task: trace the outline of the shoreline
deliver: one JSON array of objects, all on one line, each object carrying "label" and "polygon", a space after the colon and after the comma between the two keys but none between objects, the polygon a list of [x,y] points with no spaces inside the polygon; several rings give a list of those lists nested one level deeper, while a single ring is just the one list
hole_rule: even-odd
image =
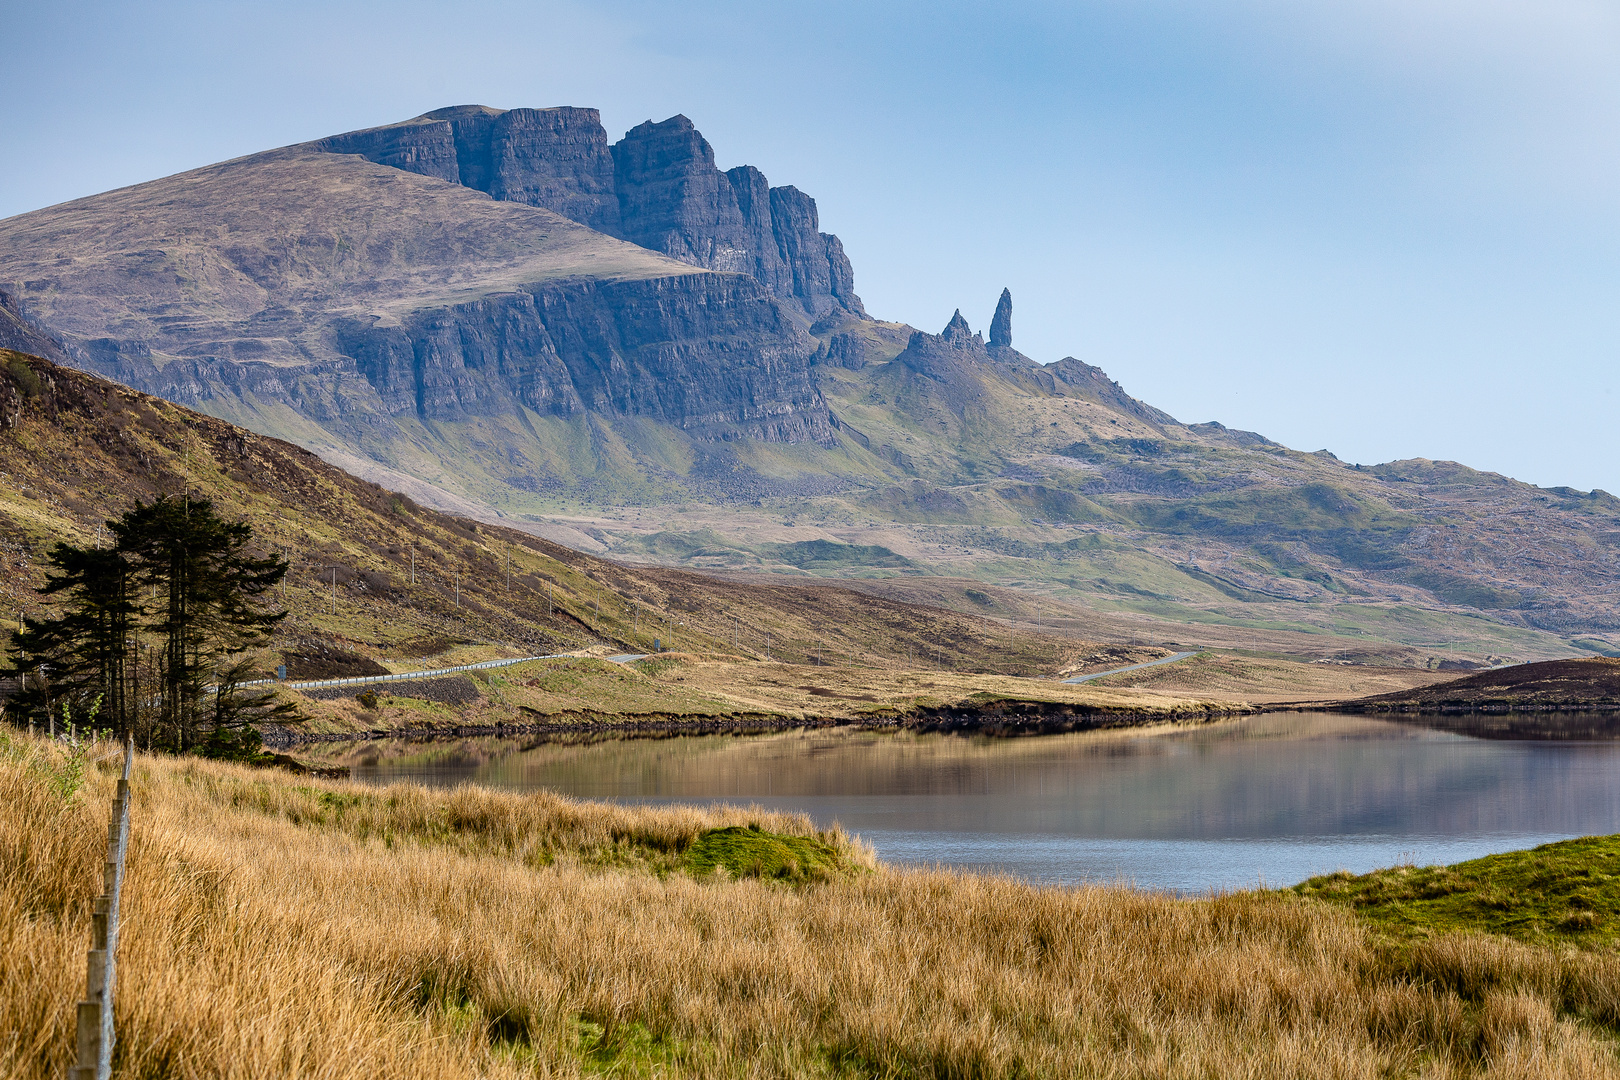
[{"label": "shoreline", "polygon": [[286,751],[301,746],[340,742],[360,742],[391,739],[426,742],[479,737],[597,735],[655,739],[683,736],[768,734],[801,729],[846,728],[861,730],[898,730],[1014,738],[1173,724],[1200,724],[1269,713],[1320,712],[1393,717],[1491,717],[1495,718],[1603,715],[1620,720],[1620,704],[1412,705],[1389,703],[1282,703],[1236,704],[1220,708],[1155,712],[1095,710],[1069,703],[1024,701],[997,703],[995,707],[934,706],[910,712],[860,716],[790,715],[760,712],[704,716],[653,713],[625,715],[577,711],[549,714],[547,719],[521,723],[419,725],[332,732],[304,732],[280,726],[262,730],[266,750]]},{"label": "shoreline", "polygon": [[718,716],[685,716],[673,714],[599,714],[586,711],[550,714],[555,719],[526,723],[419,725],[334,732],[303,732],[280,726],[261,731],[266,750],[284,751],[305,745],[394,739],[425,742],[475,737],[612,735],[649,738],[720,734],[766,734],[811,728],[841,728],[968,734],[1010,738],[1148,726],[1165,723],[1207,723],[1262,711],[1249,706],[1202,710],[1131,711],[1109,712],[1059,702],[1007,702],[989,710],[940,705],[903,714],[856,716],[793,716],[769,713],[741,713]]}]

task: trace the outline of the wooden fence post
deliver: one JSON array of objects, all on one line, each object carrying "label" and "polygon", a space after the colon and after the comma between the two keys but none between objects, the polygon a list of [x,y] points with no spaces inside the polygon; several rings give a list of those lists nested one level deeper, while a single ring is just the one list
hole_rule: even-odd
[{"label": "wooden fence post", "polygon": [[104,893],[94,901],[92,919],[92,943],[87,955],[86,998],[77,1005],[76,1064],[68,1070],[68,1080],[109,1080],[114,1037],[113,1016],[120,897],[130,830],[130,777],[133,753],[133,731],[125,730],[123,771],[112,806],[112,818],[108,829],[109,849],[104,868]]}]

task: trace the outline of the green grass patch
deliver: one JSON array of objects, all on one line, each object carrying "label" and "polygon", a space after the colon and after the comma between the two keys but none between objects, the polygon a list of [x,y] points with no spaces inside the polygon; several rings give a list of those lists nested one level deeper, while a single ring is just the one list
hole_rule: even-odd
[{"label": "green grass patch", "polygon": [[723,867],[732,877],[753,877],[796,885],[814,881],[825,881],[850,869],[832,846],[818,839],[770,833],[751,825],[708,830],[700,835],[684,852],[684,864],[689,873],[697,877],[708,875]]},{"label": "green grass patch", "polygon": [[672,1075],[681,1064],[686,1046],[675,1037],[655,1035],[643,1022],[620,1023],[609,1026],[581,1018],[576,1023],[579,1056],[586,1072],[592,1075],[620,1077],[655,1077]]},{"label": "green grass patch", "polygon": [[666,657],[654,657],[632,662],[631,666],[638,670],[645,675],[655,678],[671,670],[683,666],[681,661],[676,658],[664,656]]},{"label": "green grass patch", "polygon": [[1395,867],[1357,876],[1345,872],[1309,879],[1291,890],[1301,895],[1348,906],[1379,928],[1397,937],[1420,937],[1456,931],[1482,931],[1536,944],[1567,944],[1584,949],[1611,948],[1620,937],[1620,836],[1598,836],[1554,843],[1523,851],[1509,852],[1447,866]]},{"label": "green grass patch", "polygon": [[912,561],[881,545],[860,545],[817,539],[790,543],[762,545],[762,549],[789,566],[809,571],[851,568],[897,568],[913,566]]}]

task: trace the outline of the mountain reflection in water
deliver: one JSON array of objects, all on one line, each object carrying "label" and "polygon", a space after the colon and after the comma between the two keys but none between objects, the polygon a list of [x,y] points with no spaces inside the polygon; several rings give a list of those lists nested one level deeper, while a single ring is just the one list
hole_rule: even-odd
[{"label": "mountain reflection in water", "polygon": [[383,782],[406,777],[438,784],[469,782],[631,802],[726,802],[802,811],[824,826],[836,820],[869,840],[885,861],[992,869],[1046,882],[1125,881],[1139,887],[1188,891],[1287,883],[1341,868],[1358,872],[1399,862],[1448,862],[1579,835],[1620,831],[1620,742],[1585,739],[1481,739],[1405,720],[1301,712],[1276,714],[1200,726],[1007,739],[829,729],[750,737],[718,736],[521,745],[470,740],[455,746],[370,746],[356,751],[356,778]]}]

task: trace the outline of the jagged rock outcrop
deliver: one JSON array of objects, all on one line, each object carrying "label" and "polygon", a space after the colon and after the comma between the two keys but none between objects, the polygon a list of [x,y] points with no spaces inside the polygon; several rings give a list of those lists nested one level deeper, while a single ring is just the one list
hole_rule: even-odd
[{"label": "jagged rock outcrop", "polygon": [[1011,326],[1012,310],[1012,298],[1009,288],[1004,288],[997,305],[989,330],[989,345],[993,348],[1012,348],[1012,330]]},{"label": "jagged rock outcrop", "polygon": [[972,330],[958,308],[940,335],[932,335],[919,330],[913,333],[906,347],[896,358],[897,363],[919,374],[953,389],[953,393],[964,400],[980,396],[981,369],[995,363],[988,354],[982,336]]},{"label": "jagged rock outcrop", "polygon": [[716,168],[712,148],[685,116],[678,115],[660,123],[646,122],[632,129],[612,149],[625,239],[691,264],[716,270],[748,273],[752,267],[749,233],[730,180]]},{"label": "jagged rock outcrop", "polygon": [[[977,408],[985,397],[986,380],[993,370],[995,379],[1008,380],[1030,392],[1044,395],[1085,397],[1156,427],[1177,424],[1173,417],[1128,395],[1101,369],[1070,357],[1049,365],[1040,365],[1007,346],[988,346],[979,333],[973,332],[958,308],[940,335],[914,331],[905,349],[895,358],[899,365],[933,382],[956,410]],[[1010,309],[1010,303],[1004,291],[1004,305]]]},{"label": "jagged rock outcrop", "polygon": [[[963,347],[975,344],[983,348],[983,338],[971,329],[958,308],[940,335],[947,342]],[[926,339],[927,335],[923,335],[919,332],[920,337]]]},{"label": "jagged rock outcrop", "polygon": [[821,233],[815,201],[794,187],[771,188],[762,172],[748,165],[720,173],[709,144],[685,116],[639,125],[610,148],[597,110],[571,107],[501,110],[480,106],[458,106],[434,111],[402,123],[329,137],[307,145],[327,153],[356,154],[374,162],[474,188],[501,200],[545,208],[597,230],[706,269],[751,274],[775,296],[794,303],[813,319],[835,312],[866,316],[853,287],[853,270],[837,236]]},{"label": "jagged rock outcrop", "polygon": [[435,111],[402,123],[334,136],[309,145],[326,152],[358,154],[374,162],[472,187],[497,199],[545,208],[612,236],[623,237],[612,160],[597,109],[569,107],[497,110],[481,106],[459,106]]}]

